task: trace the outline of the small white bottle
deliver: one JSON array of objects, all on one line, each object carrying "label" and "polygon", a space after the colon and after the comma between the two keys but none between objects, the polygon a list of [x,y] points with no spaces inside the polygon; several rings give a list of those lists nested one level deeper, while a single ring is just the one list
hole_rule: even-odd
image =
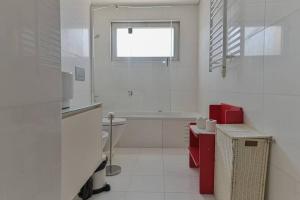
[{"label": "small white bottle", "polygon": [[198,116],[196,123],[197,121],[197,128],[200,129],[206,129],[206,122],[207,118],[202,116],[200,116],[199,118]]},{"label": "small white bottle", "polygon": [[215,120],[208,120],[210,119],[206,120],[206,130],[209,132],[215,132],[216,131],[216,127],[217,121]]}]

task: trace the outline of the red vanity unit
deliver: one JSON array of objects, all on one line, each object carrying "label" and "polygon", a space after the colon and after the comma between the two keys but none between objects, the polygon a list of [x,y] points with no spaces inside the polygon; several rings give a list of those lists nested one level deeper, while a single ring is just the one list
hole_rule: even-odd
[{"label": "red vanity unit", "polygon": [[[214,178],[215,156],[215,132],[207,132],[206,130],[198,129],[195,123],[191,123],[189,128],[190,132],[189,153],[189,164],[190,168],[199,168],[199,192],[202,194],[214,194]],[[219,105],[210,105],[209,110],[209,118],[217,121],[218,124],[240,124],[244,122],[243,115],[243,108],[231,105],[223,103]]]}]

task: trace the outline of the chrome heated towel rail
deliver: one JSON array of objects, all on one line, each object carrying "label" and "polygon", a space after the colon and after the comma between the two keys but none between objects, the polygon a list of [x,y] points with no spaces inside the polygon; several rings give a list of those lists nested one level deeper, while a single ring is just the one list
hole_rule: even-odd
[{"label": "chrome heated towel rail", "polygon": [[228,7],[227,0],[210,0],[210,29],[209,52],[209,71],[211,72],[217,68],[222,68],[222,76],[225,77],[227,69],[227,59],[230,58],[230,59],[241,55],[241,27],[233,24],[229,27],[228,24],[228,18],[227,13]]},{"label": "chrome heated towel rail", "polygon": [[209,70],[211,73],[213,69],[222,67],[222,72],[224,78],[226,74],[226,62],[227,52],[226,54],[227,46],[227,0],[211,0],[210,3],[210,24],[209,57]]},{"label": "chrome heated towel rail", "polygon": [[222,74],[224,78],[226,74],[226,73],[227,41],[227,0],[211,0],[210,3],[210,25],[209,52],[209,71],[211,72],[216,68],[222,68]]}]

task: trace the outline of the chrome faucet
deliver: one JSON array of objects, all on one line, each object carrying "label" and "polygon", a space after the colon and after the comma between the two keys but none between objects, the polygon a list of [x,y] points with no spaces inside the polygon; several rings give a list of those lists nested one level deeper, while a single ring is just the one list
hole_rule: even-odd
[{"label": "chrome faucet", "polygon": [[128,93],[129,96],[133,96],[134,92],[133,94],[133,90],[129,90]]}]

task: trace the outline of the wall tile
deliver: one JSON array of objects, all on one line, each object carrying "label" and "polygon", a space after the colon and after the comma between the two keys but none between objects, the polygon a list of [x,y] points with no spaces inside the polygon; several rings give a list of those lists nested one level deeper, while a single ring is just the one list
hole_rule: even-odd
[{"label": "wall tile", "polygon": [[300,151],[298,147],[300,141],[300,137],[298,133],[299,128],[299,118],[298,114],[300,110],[298,105],[296,106],[300,99],[300,97],[296,96],[287,96],[269,95],[265,95],[264,104],[264,113],[265,119],[264,128],[264,132],[273,135],[275,140],[276,144],[274,148],[274,154],[272,154],[272,158],[271,162],[279,168],[294,177],[300,179],[300,162],[298,158]]},{"label": "wall tile", "polygon": [[[76,0],[76,2],[68,0],[61,0],[61,42],[62,50],[61,48],[62,60],[62,70],[64,71],[73,73],[74,77],[74,96],[72,100],[71,104],[75,106],[87,105],[91,103],[91,78],[90,45],[89,35],[90,33],[90,9],[91,1],[81,0]],[[75,81],[75,67],[80,67],[85,69],[85,81]]]},{"label": "wall tile", "polygon": [[288,175],[281,170],[275,167],[271,166],[270,171],[269,188],[268,193],[267,195],[268,199],[275,200],[280,200],[284,199],[291,200],[296,199],[298,198],[296,190],[296,183],[291,176]]},{"label": "wall tile", "polygon": [[298,77],[300,70],[298,66],[300,59],[298,53],[298,45],[300,42],[299,34],[300,30],[298,20],[300,16],[300,10],[295,12],[282,20],[277,24],[271,25],[273,26],[267,28],[265,32],[265,53],[264,76],[264,87],[265,93],[271,94],[294,95],[300,95],[300,88],[295,86],[300,85],[300,81]]},{"label": "wall tile", "polygon": [[171,111],[176,112],[195,112],[196,108],[195,103],[196,105],[197,98],[197,94],[193,92],[185,91],[172,91],[171,94],[170,102],[171,104]]},{"label": "wall tile", "polygon": [[300,2],[297,0],[266,0],[266,25],[268,26],[281,20],[300,8]]}]

